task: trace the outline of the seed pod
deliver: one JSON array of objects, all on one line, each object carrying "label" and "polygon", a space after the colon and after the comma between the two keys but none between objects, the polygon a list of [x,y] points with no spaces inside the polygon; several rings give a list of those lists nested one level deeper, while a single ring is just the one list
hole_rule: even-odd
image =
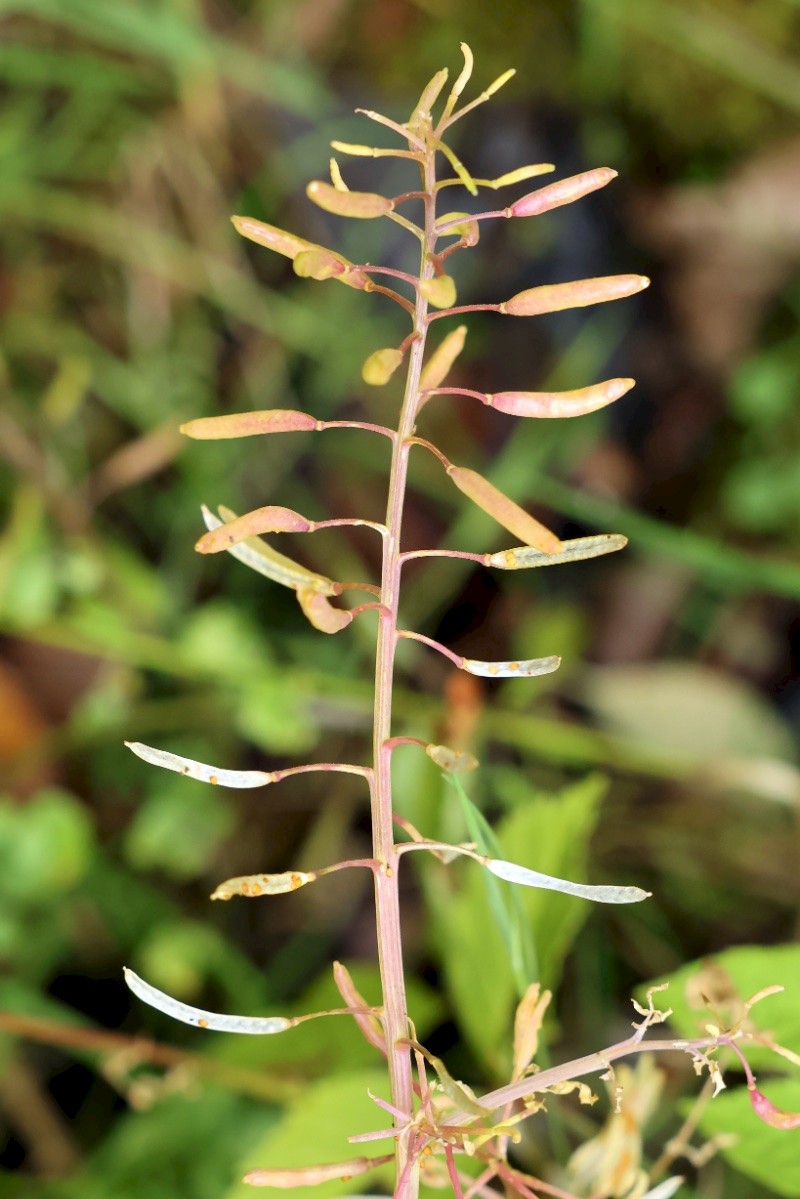
[{"label": "seed pod", "polygon": [[305,616],[313,626],[320,631],[330,634],[334,634],[346,627],[352,622],[353,617],[350,611],[334,607],[328,600],[325,595],[316,590],[300,587],[297,591],[297,598]]},{"label": "seed pod", "polygon": [[311,200],[326,211],[336,215],[361,219],[372,219],[386,214],[394,209],[394,201],[376,193],[349,191],[343,193],[326,182],[317,180],[310,182],[305,191]]},{"label": "seed pod", "polygon": [[508,882],[535,888],[558,891],[596,902],[614,904],[623,904],[640,902],[650,897],[650,893],[640,888],[611,885],[590,885],[578,883],[541,873],[505,860],[487,859],[485,864],[492,874]]},{"label": "seed pod", "polygon": [[323,280],[342,275],[348,265],[345,260],[333,252],[322,248],[310,248],[300,252],[295,258],[293,264],[293,270],[299,277]]},{"label": "seed pod", "polygon": [[250,217],[242,216],[233,216],[231,220],[238,232],[246,238],[293,260],[302,251],[311,248],[311,243],[288,232]]},{"label": "seed pod", "polygon": [[572,202],[605,186],[617,177],[617,172],[610,168],[598,168],[555,182],[522,197],[505,210],[509,217],[525,217],[534,216]]},{"label": "seed pod", "polygon": [[270,505],[252,511],[205,533],[196,543],[195,550],[202,554],[215,553],[225,550],[251,537],[267,533],[286,532],[305,533],[312,529],[313,523],[293,510],[283,507]]},{"label": "seed pod", "polygon": [[562,541],[562,548],[558,553],[548,554],[529,546],[513,548],[495,553],[489,556],[487,564],[492,567],[509,570],[533,568],[586,560],[624,549],[629,540],[622,534],[599,534],[586,537]]},{"label": "seed pod", "polygon": [[599,277],[552,285],[547,285],[524,290],[498,306],[501,313],[517,316],[530,316],[570,309],[623,298],[637,293],[649,286],[650,281],[647,277],[629,274]]},{"label": "seed pod", "polygon": [[558,537],[482,476],[472,470],[450,465],[447,471],[456,486],[479,507],[524,542],[546,553],[557,553],[562,549],[562,543]]},{"label": "seed pod", "polygon": [[494,661],[475,660],[464,658],[462,662],[462,669],[473,675],[491,678],[536,677],[552,673],[560,667],[562,659],[558,656],[549,656],[530,660]]},{"label": "seed pod", "polygon": [[315,880],[317,874],[293,871],[274,874],[258,874],[231,878],[218,885],[211,895],[210,899],[227,901],[236,896],[255,898],[262,896],[290,893]]},{"label": "seed pod", "polygon": [[319,422],[309,414],[294,410],[271,409],[265,410],[194,419],[180,426],[180,433],[195,439],[226,439],[273,433],[318,430]]},{"label": "seed pod", "polygon": [[465,751],[452,749],[442,745],[429,744],[424,747],[426,753],[436,765],[451,773],[458,773],[471,771],[477,768],[479,764],[478,760],[471,754]]},{"label": "seed pod", "polygon": [[[437,221],[437,228],[448,226],[439,236],[454,236],[462,238],[468,247],[474,247],[479,242],[480,231],[478,222],[465,212],[454,211],[440,216]],[[460,220],[460,224],[450,224],[456,220]]]},{"label": "seed pod", "polygon": [[507,414],[520,417],[551,418],[564,418],[584,415],[595,411],[619,399],[635,385],[635,380],[627,378],[617,378],[576,390],[561,392],[522,392],[510,391],[486,395],[488,406]]}]

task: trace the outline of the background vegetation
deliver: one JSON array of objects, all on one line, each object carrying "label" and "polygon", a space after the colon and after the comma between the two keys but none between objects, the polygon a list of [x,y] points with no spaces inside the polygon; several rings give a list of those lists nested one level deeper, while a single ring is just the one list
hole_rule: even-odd
[{"label": "background vegetation", "polygon": [[[126,754],[123,737],[242,767],[362,756],[369,731],[372,630],[366,621],[334,639],[309,631],[291,598],[232,564],[193,556],[201,502],[288,504],[312,515],[381,515],[386,467],[350,432],[249,443],[181,444],[176,425],[191,416],[256,407],[296,407],[321,415],[394,412],[396,396],[361,384],[360,361],[396,336],[392,313],[359,293],[308,284],[233,234],[228,214],[241,211],[334,244],[355,261],[405,253],[382,229],[329,222],[304,199],[305,180],[324,173],[329,139],[364,140],[357,104],[405,118],[425,80],[470,42],[480,86],[515,64],[517,79],[464,127],[459,151],[476,176],[546,159],[563,175],[606,163],[622,174],[611,189],[542,220],[490,231],[460,270],[461,296],[501,298],[531,284],[634,269],[655,279],[643,300],[524,323],[473,319],[462,375],[470,387],[580,386],[613,373],[636,375],[639,388],[608,413],[531,429],[468,402],[438,400],[425,414],[439,444],[570,534],[624,531],[633,543],[624,556],[523,577],[428,561],[407,574],[406,621],[473,657],[564,655],[559,675],[487,688],[410,649],[396,707],[405,732],[470,747],[485,764],[469,787],[518,859],[554,872],[639,883],[656,892],[650,904],[610,915],[534,892],[523,921],[547,985],[560,987],[546,1051],[556,1057],[601,1047],[628,1027],[628,998],[642,982],[717,952],[745,993],[773,981],[795,987],[793,1000],[764,1013],[785,1044],[800,1052],[798,915],[797,622],[800,491],[798,213],[800,79],[797,0],[493,0],[25,0],[0,3],[0,345],[0,645],[0,898],[1,1195],[41,1199],[234,1199],[243,1165],[335,1156],[346,1133],[378,1126],[364,1083],[380,1087],[380,1064],[353,1030],[319,1022],[275,1042],[200,1037],[133,1003],[120,980],[123,963],[187,1001],[248,1012],[326,1007],[333,956],[347,961],[368,996],[376,991],[368,882],[339,875],[297,896],[211,907],[208,892],[229,874],[320,865],[365,847],[365,798],[358,779],[303,777],[243,798],[165,776]],[[516,979],[480,877],[435,866],[407,874],[406,939],[418,1032],[458,1076],[483,1087],[503,1073]],[[800,1194],[800,1160],[793,1135],[755,1126],[734,1090],[704,1112],[701,1131],[741,1133],[681,1191],[708,1199]],[[460,509],[443,474],[419,459],[409,508],[408,543],[501,548],[489,521]],[[462,835],[457,797],[409,751],[396,762],[407,815],[432,831]],[[372,541],[336,531],[302,541],[305,562],[337,578],[375,575]],[[565,1157],[592,1124],[567,1103],[549,1132],[534,1121],[521,1152],[529,1165]],[[666,1096],[645,1132],[653,1157],[677,1127],[694,1082],[682,1061],[666,1063]],[[395,167],[356,164],[352,183],[392,189]],[[800,1107],[798,1083],[773,1083],[773,1098]],[[698,1019],[673,987],[679,1028]]]}]

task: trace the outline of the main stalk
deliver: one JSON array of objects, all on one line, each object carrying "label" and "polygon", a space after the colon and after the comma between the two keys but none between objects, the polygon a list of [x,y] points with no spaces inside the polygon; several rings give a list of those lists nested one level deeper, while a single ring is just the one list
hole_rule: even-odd
[{"label": "main stalk", "polygon": [[[403,965],[398,878],[399,859],[395,849],[390,751],[386,744],[392,734],[392,695],[401,573],[400,547],[410,444],[419,403],[420,378],[426,345],[428,302],[418,290],[414,315],[414,329],[417,335],[410,348],[405,390],[391,462],[381,580],[381,614],[377,647],[374,704],[374,778],[372,794],[373,854],[382,867],[375,874],[377,937],[384,1010],[383,1023],[386,1040],[393,1106],[409,1118],[413,1110],[413,1085],[411,1055],[407,1043],[409,1028]],[[434,275],[433,256],[436,244],[435,221],[435,150],[428,141],[422,169],[424,200],[424,231],[419,278],[422,282]],[[413,1199],[418,1187],[416,1168],[408,1169],[408,1138],[400,1135],[397,1140],[397,1179],[404,1177],[403,1199]]]}]

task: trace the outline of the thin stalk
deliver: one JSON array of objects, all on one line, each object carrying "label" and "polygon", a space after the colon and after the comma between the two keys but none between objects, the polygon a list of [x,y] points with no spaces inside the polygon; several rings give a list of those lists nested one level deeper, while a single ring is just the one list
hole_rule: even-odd
[{"label": "thin stalk", "polygon": [[[420,398],[420,379],[426,343],[428,304],[418,290],[414,313],[414,330],[418,335],[410,348],[405,390],[392,457],[388,490],[380,600],[385,610],[381,615],[377,647],[374,702],[374,779],[371,791],[373,854],[382,867],[374,873],[378,950],[384,1008],[384,1023],[391,1088],[391,1104],[401,1114],[395,1118],[395,1127],[402,1127],[412,1117],[414,1093],[402,951],[398,880],[399,855],[394,843],[391,769],[392,701],[401,572],[401,535],[411,437]],[[435,218],[435,149],[426,145],[422,169],[425,221],[419,278],[420,282],[434,276],[432,257],[436,246]],[[398,1194],[402,1188],[403,1199],[414,1199],[418,1191],[418,1173],[406,1135],[398,1138],[396,1154]]]}]

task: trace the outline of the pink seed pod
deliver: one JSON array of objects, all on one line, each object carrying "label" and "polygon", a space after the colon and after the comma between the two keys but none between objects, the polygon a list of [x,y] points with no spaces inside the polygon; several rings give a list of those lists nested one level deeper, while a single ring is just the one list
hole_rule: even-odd
[{"label": "pink seed pod", "polygon": [[225,439],[275,433],[318,430],[319,422],[309,414],[296,410],[272,409],[212,417],[194,419],[180,426],[180,433],[195,439]]},{"label": "pink seed pod", "polygon": [[304,614],[314,628],[325,633],[334,634],[348,626],[352,622],[353,616],[351,611],[334,607],[323,594],[310,588],[298,588],[297,593],[298,601]]},{"label": "pink seed pod", "polygon": [[505,314],[517,316],[530,316],[570,309],[623,298],[637,293],[649,286],[650,281],[647,277],[629,274],[599,277],[552,285],[547,285],[524,290],[499,306],[499,311]]},{"label": "pink seed pod", "polygon": [[756,1114],[761,1120],[773,1127],[783,1130],[791,1130],[800,1128],[800,1113],[790,1113],[778,1108],[759,1090],[752,1084],[749,1089],[751,1103]]},{"label": "pink seed pod", "polygon": [[504,392],[487,395],[487,405],[501,412],[518,417],[551,418],[564,418],[584,415],[605,407],[627,393],[635,384],[635,380],[628,378],[617,378],[576,390],[561,392]]},{"label": "pink seed pod", "polygon": [[360,219],[373,219],[392,211],[394,204],[392,200],[376,193],[349,191],[340,191],[324,181],[315,180],[307,186],[306,193],[311,200],[326,211],[336,215]]},{"label": "pink seed pod", "polygon": [[202,554],[214,553],[226,550],[249,537],[267,533],[288,532],[303,533],[311,531],[313,523],[292,510],[281,506],[267,506],[252,511],[205,533],[198,541],[195,546],[196,551]]},{"label": "pink seed pod", "polygon": [[605,186],[618,176],[614,169],[604,167],[595,169],[555,182],[522,197],[505,210],[508,217],[526,217],[538,215],[574,201]]}]

